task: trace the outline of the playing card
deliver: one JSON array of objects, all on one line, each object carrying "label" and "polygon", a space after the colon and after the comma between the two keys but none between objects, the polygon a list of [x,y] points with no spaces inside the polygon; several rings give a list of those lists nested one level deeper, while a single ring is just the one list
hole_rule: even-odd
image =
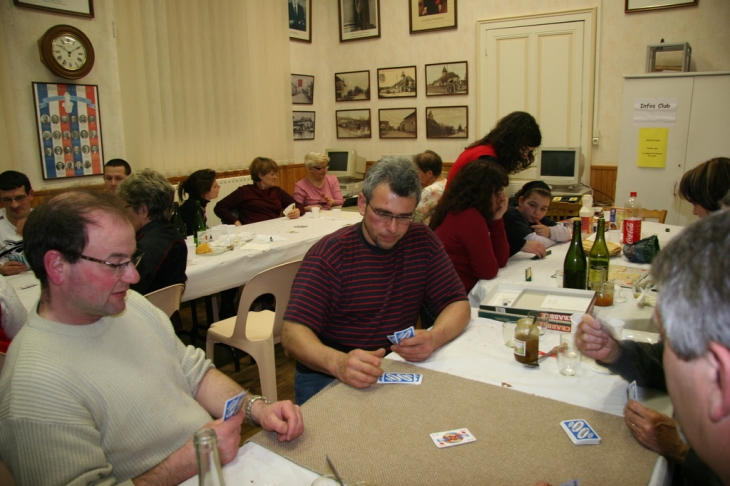
[{"label": "playing card", "polygon": [[573,419],[560,422],[561,426],[572,442],[576,445],[587,445],[600,444],[601,440],[599,436],[585,420],[581,419]]},{"label": "playing card", "polygon": [[227,400],[224,407],[223,420],[225,421],[233,416],[238,413],[241,408],[243,401],[246,392],[244,391],[233,397]]},{"label": "playing card", "polygon": [[628,399],[631,400],[637,401],[638,400],[637,387],[636,381],[634,379],[629,385],[627,391]]},{"label": "playing card", "polygon": [[414,337],[415,335],[415,330],[413,326],[411,326],[408,328],[400,331],[396,331],[394,335],[397,341],[396,344],[399,344],[402,340],[407,338]]},{"label": "playing card", "polygon": [[395,336],[396,335],[388,335],[387,337],[391,342],[393,344],[398,344],[398,342]]},{"label": "playing card", "polygon": [[421,384],[422,380],[422,374],[408,373],[385,372],[378,379],[377,383],[382,384],[412,384],[416,385]]},{"label": "playing card", "polygon": [[459,429],[449,431],[430,434],[431,438],[438,448],[445,448],[476,441],[476,438],[465,428]]}]

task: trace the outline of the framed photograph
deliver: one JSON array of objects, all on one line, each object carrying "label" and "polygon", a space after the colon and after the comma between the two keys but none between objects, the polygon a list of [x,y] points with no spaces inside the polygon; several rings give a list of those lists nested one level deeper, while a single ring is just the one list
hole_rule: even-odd
[{"label": "framed photograph", "polygon": [[99,175],[103,174],[103,151],[98,89],[97,85],[87,85],[44,83],[32,82],[43,178],[47,180]]},{"label": "framed photograph", "polygon": [[356,110],[340,110],[336,111],[337,138],[371,138],[371,120],[370,109],[358,109]]},{"label": "framed photograph", "polygon": [[464,95],[468,94],[468,70],[467,61],[459,62],[435,64],[429,64],[425,65],[426,84],[426,96]]},{"label": "framed photograph", "polygon": [[409,0],[409,13],[410,33],[416,33],[447,29],[457,29],[457,0]]},{"label": "framed photograph", "polygon": [[315,137],[315,111],[293,111],[293,130],[294,140],[313,140]]},{"label": "framed photograph", "polygon": [[625,12],[630,13],[651,10],[680,7],[691,6],[698,6],[698,0],[625,0]]},{"label": "framed photograph", "polygon": [[363,39],[376,38],[380,38],[380,0],[338,0],[340,42],[344,42]]},{"label": "framed photograph", "polygon": [[379,109],[379,126],[380,138],[409,138],[413,139],[417,138],[417,127],[416,108],[398,108],[394,109]]},{"label": "framed photograph", "polygon": [[43,10],[57,13],[94,18],[93,0],[65,0],[61,1],[57,0],[13,0],[13,3],[17,6]]},{"label": "framed photograph", "polygon": [[451,138],[464,139],[468,138],[468,106],[447,106],[445,107],[426,107],[426,126],[427,138]]},{"label": "framed photograph", "polygon": [[336,101],[357,101],[370,100],[370,83],[369,70],[365,71],[361,71],[340,73],[335,73],[335,91]]},{"label": "framed photograph", "polygon": [[311,0],[286,0],[288,5],[289,27],[289,34],[290,40],[311,43],[312,37],[312,14],[311,10],[312,4]]},{"label": "framed photograph", "polygon": [[377,69],[378,83],[378,98],[384,98],[407,97],[417,97],[416,66],[408,66],[406,67],[382,68]]},{"label": "framed photograph", "polygon": [[314,88],[314,76],[307,75],[291,74],[291,82],[292,104],[313,104]]}]

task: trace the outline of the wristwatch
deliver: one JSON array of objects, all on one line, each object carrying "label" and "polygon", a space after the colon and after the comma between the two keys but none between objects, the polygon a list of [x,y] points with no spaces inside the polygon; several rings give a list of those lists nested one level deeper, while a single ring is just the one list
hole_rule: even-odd
[{"label": "wristwatch", "polygon": [[262,396],[258,395],[253,395],[248,398],[245,407],[245,422],[249,423],[258,427],[261,425],[255,421],[252,416],[251,412],[253,404],[257,401],[260,400],[264,401],[264,403],[268,404],[272,403],[268,399]]}]

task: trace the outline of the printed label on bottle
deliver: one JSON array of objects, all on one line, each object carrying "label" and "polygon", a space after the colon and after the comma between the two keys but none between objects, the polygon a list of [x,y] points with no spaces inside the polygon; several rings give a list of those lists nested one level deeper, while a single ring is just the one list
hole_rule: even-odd
[{"label": "printed label on bottle", "polygon": [[584,233],[589,233],[590,229],[591,219],[593,218],[589,217],[581,217],[581,232]]},{"label": "printed label on bottle", "polygon": [[588,282],[601,282],[601,283],[606,281],[606,267],[590,267]]},{"label": "printed label on bottle", "polygon": [[515,339],[514,342],[514,354],[516,355],[523,356],[523,358],[526,354],[526,342]]},{"label": "printed label on bottle", "polygon": [[631,218],[623,220],[623,244],[633,244],[637,242],[641,239],[641,219],[636,219]]}]

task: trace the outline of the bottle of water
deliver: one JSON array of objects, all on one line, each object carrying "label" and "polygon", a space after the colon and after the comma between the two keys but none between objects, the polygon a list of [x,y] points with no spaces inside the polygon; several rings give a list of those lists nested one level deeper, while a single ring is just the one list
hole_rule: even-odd
[{"label": "bottle of water", "polygon": [[633,244],[637,242],[641,239],[642,207],[637,197],[637,192],[631,192],[629,198],[624,205],[626,212],[625,218],[623,222],[623,244]]},{"label": "bottle of water", "polygon": [[199,486],[224,486],[224,482],[221,467],[217,444],[217,437],[214,431],[209,428],[202,428],[195,433],[194,438],[198,467],[198,482]]}]

